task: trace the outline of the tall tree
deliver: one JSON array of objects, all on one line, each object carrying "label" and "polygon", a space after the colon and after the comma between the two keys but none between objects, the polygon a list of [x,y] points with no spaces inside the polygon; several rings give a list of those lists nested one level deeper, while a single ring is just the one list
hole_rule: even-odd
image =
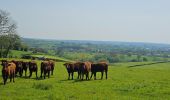
[{"label": "tall tree", "polygon": [[0,10],[0,57],[7,57],[10,50],[11,49],[13,48],[16,43],[20,43],[20,38],[17,34],[16,29],[17,27],[15,22],[11,19],[9,15],[11,15],[7,12],[2,10]]}]

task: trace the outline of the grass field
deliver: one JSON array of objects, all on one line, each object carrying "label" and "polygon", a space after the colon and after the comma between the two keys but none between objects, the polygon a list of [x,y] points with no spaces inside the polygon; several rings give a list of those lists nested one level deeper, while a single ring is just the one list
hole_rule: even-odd
[{"label": "grass field", "polygon": [[[67,73],[65,67],[64,67],[62,62],[57,62],[55,68],[54,76],[51,76],[48,80],[48,78],[44,80],[39,79],[37,80],[36,81],[35,76],[34,72],[33,75],[31,79],[25,78],[24,77],[20,78],[16,78],[15,83],[10,83],[8,79],[8,84],[4,86],[2,83],[2,77],[0,72],[1,79],[0,77],[0,100],[35,100],[39,99],[44,100],[63,100],[61,99],[78,100],[80,99],[85,100],[92,100],[90,99],[97,100],[169,100],[170,98],[170,63],[165,63],[135,67],[127,67],[132,65],[141,64],[139,63],[116,63],[109,66],[108,79],[107,81],[104,77],[104,79],[100,81],[100,73],[97,74],[98,78],[98,80],[82,81],[76,80],[77,74],[76,72],[75,75],[75,79],[73,80],[67,80]],[[40,61],[37,61],[39,66],[40,66]],[[40,76],[40,69],[39,72],[38,76]]]}]

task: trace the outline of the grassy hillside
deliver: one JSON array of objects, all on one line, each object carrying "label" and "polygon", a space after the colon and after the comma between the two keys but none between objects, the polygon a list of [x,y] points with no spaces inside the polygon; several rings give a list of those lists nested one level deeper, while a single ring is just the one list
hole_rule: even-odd
[{"label": "grassy hillside", "polygon": [[[67,73],[65,67],[64,67],[62,62],[57,62],[55,68],[54,76],[51,76],[51,78],[43,80],[40,79],[38,80],[35,79],[35,75],[33,72],[33,75],[31,79],[26,78],[22,77],[23,78],[16,78],[16,82],[14,83],[9,83],[9,79],[6,86],[5,87],[2,83],[2,78],[0,78],[0,99],[5,100],[11,100],[9,99],[16,100],[20,99],[29,100],[35,100],[39,99],[43,100],[70,99],[72,100],[77,99],[81,99],[85,100],[92,99],[96,100],[101,99],[109,99],[128,100],[126,99],[135,100],[152,100],[150,99],[159,100],[166,100],[170,99],[170,66],[169,68],[170,63],[165,63],[135,67],[127,67],[132,65],[141,64],[139,63],[116,63],[109,66],[108,79],[108,80],[104,79],[100,81],[100,73],[97,74],[97,76],[98,80],[82,81],[76,80],[77,74],[76,72],[75,75],[75,79],[73,80],[67,80]],[[37,61],[39,66],[40,66],[40,61]],[[39,72],[38,76],[40,76],[40,69]],[[0,75],[1,77],[1,72]]]},{"label": "grassy hillside", "polygon": [[70,62],[72,61],[64,58],[63,58],[55,56],[46,55],[44,54],[45,55],[41,54],[31,54],[32,57],[41,57],[53,59],[59,61]]},{"label": "grassy hillside", "polygon": [[33,55],[32,51],[26,51],[28,52],[24,51],[12,50],[11,51],[9,55],[9,57],[14,58],[20,58],[24,55],[29,55],[33,57],[43,57],[57,60],[58,61],[63,61],[65,62],[70,61],[68,62],[72,61],[61,57],[48,55],[47,54],[39,53],[34,53]]},{"label": "grassy hillside", "polygon": [[17,58],[21,58],[23,56],[21,55],[30,54],[33,52],[29,51],[28,52],[24,51],[12,50],[11,51],[9,55],[10,56]]}]

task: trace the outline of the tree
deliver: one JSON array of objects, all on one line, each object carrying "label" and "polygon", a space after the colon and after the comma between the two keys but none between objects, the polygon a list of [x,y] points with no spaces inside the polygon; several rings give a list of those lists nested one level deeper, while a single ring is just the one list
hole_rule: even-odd
[{"label": "tree", "polygon": [[11,19],[8,12],[1,10],[0,11],[0,57],[7,57],[9,52],[10,52],[10,48],[11,50],[14,46],[14,45],[19,43],[20,41],[20,37],[17,35],[16,30],[17,27],[15,22]]},{"label": "tree", "polygon": [[140,62],[141,56],[142,55],[137,55],[137,59],[139,63]]}]

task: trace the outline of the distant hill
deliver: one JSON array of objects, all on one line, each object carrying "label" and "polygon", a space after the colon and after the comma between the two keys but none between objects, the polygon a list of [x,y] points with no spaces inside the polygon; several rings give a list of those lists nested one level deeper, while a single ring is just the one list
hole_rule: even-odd
[{"label": "distant hill", "polygon": [[108,41],[96,41],[76,40],[58,40],[42,39],[38,39],[22,38],[22,41],[27,44],[30,48],[34,48],[32,49],[38,51],[40,50],[40,52],[42,51],[48,55],[56,56],[68,59],[79,61],[85,61],[87,60],[92,61],[96,61],[105,60],[111,62],[120,62],[139,61],[160,61],[169,60],[170,58],[170,44],[147,43],[137,42],[128,42]]}]

